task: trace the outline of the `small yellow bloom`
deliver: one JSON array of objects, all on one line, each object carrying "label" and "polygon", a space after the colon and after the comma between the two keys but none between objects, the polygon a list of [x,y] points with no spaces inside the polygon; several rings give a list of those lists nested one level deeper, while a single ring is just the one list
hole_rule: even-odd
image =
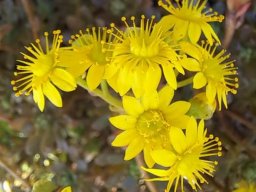
[{"label": "small yellow bloom", "polygon": [[34,101],[38,104],[40,110],[43,111],[45,104],[45,100],[44,95],[55,105],[58,107],[62,107],[62,101],[61,96],[59,92],[55,86],[66,92],[72,91],[77,87],[76,82],[74,78],[70,73],[66,71],[64,66],[59,61],[59,50],[63,37],[60,33],[60,29],[53,32],[53,42],[50,48],[48,37],[48,33],[45,31],[45,41],[46,47],[44,51],[40,44],[40,40],[38,38],[36,41],[37,46],[32,43],[30,47],[24,47],[29,51],[32,56],[23,53],[20,54],[24,55],[24,60],[17,60],[23,65],[17,65],[17,72],[14,72],[14,74],[17,78],[11,81],[13,88],[16,93],[16,96],[20,96],[22,94],[28,95],[33,91],[33,97]]},{"label": "small yellow bloom", "polygon": [[121,17],[126,27],[125,31],[121,31],[112,24],[111,25],[112,29],[108,32],[114,36],[115,36],[116,40],[113,44],[113,55],[111,60],[111,64],[115,70],[112,77],[108,76],[108,81],[111,87],[122,96],[131,89],[136,97],[140,97],[145,90],[156,90],[161,78],[162,73],[161,66],[167,83],[175,90],[177,87],[176,77],[174,71],[175,67],[180,73],[184,74],[184,70],[178,61],[179,55],[175,52],[177,45],[168,44],[165,40],[167,36],[162,31],[154,28],[154,16],[150,19],[146,19],[142,14],[139,27],[136,26],[135,21],[135,17],[131,17],[132,26],[129,26],[125,17]]},{"label": "small yellow bloom", "polygon": [[155,181],[168,181],[166,191],[170,191],[171,188],[174,182],[175,183],[174,192],[176,192],[180,182],[181,187],[181,191],[184,192],[184,186],[183,188],[184,179],[188,181],[188,182],[194,190],[200,188],[200,183],[204,183],[207,182],[203,176],[205,174],[211,176],[215,169],[216,161],[207,160],[204,158],[211,156],[221,156],[221,143],[217,137],[215,138],[211,134],[208,138],[206,135],[207,133],[204,127],[204,122],[202,119],[198,125],[195,119],[192,116],[187,124],[186,133],[185,135],[181,129],[175,127],[171,127],[169,133],[171,146],[168,151],[167,149],[156,150],[151,153],[153,160],[158,164],[165,167],[171,167],[167,170],[159,169],[152,169],[142,168],[145,170],[159,177],[160,178],[150,179],[148,180]]},{"label": "small yellow bloom", "polygon": [[144,152],[144,157],[145,161],[149,167],[153,166],[155,162],[151,159],[151,151],[155,149],[161,149],[166,147],[170,145],[170,143],[168,135],[170,127],[173,126],[181,128],[185,128],[189,118],[186,114],[190,107],[190,103],[183,101],[178,101],[171,104],[170,103],[173,97],[174,91],[168,86],[166,86],[157,93],[156,91],[148,92],[143,95],[141,99],[137,99],[133,97],[129,96],[123,96],[123,106],[126,114],[117,116],[110,118],[110,122],[116,127],[124,131],[118,135],[112,143],[113,146],[119,147],[128,146],[125,153],[125,160],[129,160],[133,158],[142,151]]},{"label": "small yellow bloom", "polygon": [[193,65],[184,67],[185,68],[192,71],[197,71],[197,72],[193,79],[193,88],[198,89],[202,88],[206,85],[206,95],[210,103],[213,103],[216,96],[218,101],[219,109],[221,109],[222,101],[227,109],[227,94],[230,92],[236,94],[238,86],[237,69],[234,65],[234,61],[227,61],[231,54],[226,54],[226,50],[222,50],[216,54],[216,50],[219,44],[211,45],[207,42],[202,42],[201,46],[197,45],[193,45],[189,43],[182,43],[181,46],[184,51],[190,56],[196,59],[198,61],[193,63]]},{"label": "small yellow bloom", "polygon": [[244,180],[240,181],[238,184],[238,188],[232,191],[235,192],[255,192],[256,190],[256,183],[252,182],[248,182]]},{"label": "small yellow bloom", "polygon": [[218,37],[208,22],[220,21],[221,23],[225,16],[220,15],[212,10],[205,8],[207,1],[193,0],[183,0],[181,4],[177,1],[177,7],[169,0],[166,1],[160,0],[158,4],[172,14],[163,17],[160,21],[158,25],[163,29],[167,30],[173,28],[174,36],[175,39],[181,39],[188,36],[192,43],[196,43],[200,37],[202,32],[211,44],[213,43],[213,37],[216,41],[220,42]]},{"label": "small yellow bloom", "polygon": [[[113,73],[114,68],[110,68],[108,59],[111,57],[111,52],[110,50],[112,38],[107,32],[107,29],[104,27],[100,27],[96,28],[94,27],[90,29],[86,29],[86,33],[80,32],[80,34],[73,36],[70,42],[72,44],[73,52],[78,54],[76,59],[72,57],[70,62],[80,62],[80,66],[84,69],[79,69],[80,72],[84,73],[88,69],[86,78],[87,84],[90,90],[96,89],[105,77],[105,74]],[[76,55],[73,56],[76,57]]]}]

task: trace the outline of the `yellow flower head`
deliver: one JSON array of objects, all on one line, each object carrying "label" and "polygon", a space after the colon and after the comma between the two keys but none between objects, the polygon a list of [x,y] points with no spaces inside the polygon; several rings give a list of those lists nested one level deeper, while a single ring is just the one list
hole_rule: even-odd
[{"label": "yellow flower head", "polygon": [[[211,45],[207,42],[202,42],[201,46],[194,45],[187,43],[181,44],[183,50],[190,56],[197,60],[198,64],[194,63],[193,71],[197,71],[197,72],[193,79],[193,88],[198,89],[202,88],[202,87],[206,86],[206,95],[211,104],[217,96],[218,104],[219,104],[219,109],[221,109],[222,101],[227,109],[227,94],[230,92],[236,94],[238,86],[237,67],[234,67],[234,61],[227,61],[231,54],[226,54],[226,50],[222,50],[216,54],[216,50],[219,44]],[[189,70],[189,66],[187,69]]]},{"label": "yellow flower head", "polygon": [[58,53],[63,37],[60,30],[57,30],[52,32],[54,36],[53,38],[52,45],[50,46],[47,32],[44,33],[45,37],[45,47],[46,45],[45,52],[42,47],[39,39],[36,40],[36,46],[32,42],[30,47],[25,47],[30,53],[30,55],[23,53],[20,54],[24,55],[24,60],[17,60],[23,65],[17,65],[17,72],[13,72],[16,77],[15,80],[12,80],[11,83],[15,92],[16,92],[16,96],[20,96],[22,94],[28,95],[33,91],[33,97],[34,101],[38,104],[40,110],[43,111],[45,104],[45,100],[44,95],[55,105],[58,107],[62,107],[62,101],[61,96],[59,92],[55,86],[66,92],[73,91],[76,87],[76,82],[73,76],[65,70],[65,69],[59,61],[59,55]]},{"label": "yellow flower head", "polygon": [[206,130],[204,127],[204,122],[205,121],[201,120],[198,126],[195,119],[192,116],[187,125],[186,134],[179,128],[171,127],[169,134],[170,138],[171,146],[168,151],[167,149],[156,150],[151,153],[153,160],[158,164],[165,167],[171,167],[167,170],[157,169],[150,169],[142,168],[145,170],[159,177],[160,178],[150,179],[152,180],[168,181],[168,183],[166,191],[170,191],[171,188],[174,182],[175,183],[174,192],[176,192],[180,182],[181,187],[181,191],[184,192],[183,184],[185,178],[194,190],[200,188],[200,183],[208,183],[202,175],[205,174],[211,176],[215,169],[216,161],[206,160],[205,157],[216,156],[221,156],[221,143],[217,137],[215,139],[213,135],[207,136]]},{"label": "yellow flower head", "polygon": [[188,36],[192,43],[196,43],[200,37],[202,32],[211,44],[213,43],[213,38],[219,42],[220,42],[218,37],[208,22],[212,22],[217,21],[222,22],[223,18],[224,20],[224,15],[219,15],[211,9],[207,9],[206,6],[207,1],[193,0],[183,0],[181,4],[177,1],[177,7],[169,0],[164,1],[160,0],[158,4],[172,14],[163,17],[159,23],[163,29],[169,29],[173,28],[174,35],[176,39],[181,39]]},{"label": "yellow flower head", "polygon": [[[81,62],[81,66],[84,66],[84,69],[80,70],[84,73],[88,69],[86,80],[88,85],[89,89],[92,90],[96,89],[105,77],[105,74],[112,73],[113,68],[109,68],[109,63],[108,59],[111,55],[110,49],[112,37],[107,33],[107,29],[104,27],[100,27],[96,28],[94,27],[90,29],[86,29],[84,34],[81,30],[80,33],[71,37],[70,44],[72,44],[73,52],[82,54],[76,58],[77,62]],[[73,59],[75,58],[70,58]]]},{"label": "yellow flower head", "polygon": [[142,151],[144,152],[144,157],[145,161],[150,168],[155,164],[151,157],[151,151],[155,149],[161,149],[169,146],[170,144],[168,134],[171,126],[173,126],[181,128],[185,128],[189,118],[186,114],[190,107],[190,103],[183,101],[178,101],[171,104],[170,103],[173,97],[174,91],[168,86],[164,86],[158,93],[155,91],[145,93],[140,100],[130,96],[123,96],[123,106],[126,114],[117,116],[110,118],[110,122],[116,127],[124,131],[118,135],[112,143],[113,146],[121,147],[128,146],[125,153],[125,160],[129,160],[133,158]]},{"label": "yellow flower head", "polygon": [[176,77],[174,73],[174,67],[181,73],[185,73],[179,62],[175,62],[179,56],[176,54],[175,50],[177,46],[168,44],[165,40],[166,36],[161,31],[154,28],[154,23],[155,15],[151,19],[147,19],[142,14],[139,27],[136,26],[135,22],[135,18],[133,15],[131,18],[132,25],[130,27],[125,17],[121,17],[126,27],[125,31],[121,31],[112,24],[111,25],[112,29],[107,31],[115,36],[117,41],[113,45],[113,55],[111,60],[111,64],[116,71],[113,77],[108,77],[108,81],[111,87],[122,95],[124,95],[131,87],[136,97],[140,97],[145,90],[156,90],[157,87],[161,78],[161,70],[160,66],[162,66],[165,78],[170,86],[176,90],[177,86]]},{"label": "yellow flower head", "polygon": [[238,188],[232,191],[235,192],[255,192],[256,190],[256,183],[252,182],[248,182],[244,180],[240,181],[238,184]]}]

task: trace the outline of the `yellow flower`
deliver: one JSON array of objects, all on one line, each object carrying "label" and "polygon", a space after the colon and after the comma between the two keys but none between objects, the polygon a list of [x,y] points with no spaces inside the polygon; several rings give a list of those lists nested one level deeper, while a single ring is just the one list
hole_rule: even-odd
[{"label": "yellow flower", "polygon": [[16,96],[20,96],[22,94],[28,95],[33,91],[33,97],[34,101],[38,104],[40,110],[43,111],[45,104],[45,100],[44,95],[55,105],[58,107],[62,107],[62,101],[61,96],[59,92],[55,86],[66,92],[73,91],[76,87],[76,82],[73,76],[65,70],[65,69],[59,61],[59,55],[58,53],[63,37],[60,30],[57,30],[53,32],[54,37],[50,48],[48,37],[48,33],[45,31],[45,41],[46,47],[44,52],[41,46],[39,38],[36,41],[37,46],[32,43],[30,47],[24,47],[29,51],[31,56],[24,53],[20,53],[25,56],[24,57],[25,60],[17,60],[23,65],[17,65],[17,72],[14,72],[14,74],[17,78],[11,81],[14,91],[16,91]]},{"label": "yellow flower", "polygon": [[165,1],[160,0],[158,4],[172,14],[163,17],[160,21],[158,25],[163,29],[169,30],[169,29],[173,28],[174,35],[175,39],[181,39],[188,36],[192,43],[196,43],[200,37],[202,32],[211,44],[213,43],[213,38],[219,42],[220,42],[218,37],[215,33],[210,24],[207,23],[217,21],[222,22],[224,15],[219,15],[211,9],[207,9],[206,6],[207,1],[193,0],[183,0],[181,4],[177,1],[177,7],[169,0]]},{"label": "yellow flower", "polygon": [[235,192],[255,192],[256,190],[256,183],[250,182],[248,182],[243,180],[238,183],[238,188],[232,191]]},{"label": "yellow flower", "polygon": [[189,118],[186,114],[190,107],[190,103],[183,101],[178,101],[171,104],[170,103],[173,97],[174,91],[168,86],[166,86],[157,93],[156,91],[148,92],[143,95],[141,99],[136,99],[135,97],[127,96],[123,96],[123,106],[126,114],[117,116],[110,118],[110,122],[116,127],[124,131],[116,137],[112,143],[113,146],[119,147],[128,146],[126,150],[124,159],[129,160],[133,158],[142,151],[144,152],[144,157],[145,161],[149,167],[152,167],[154,164],[150,154],[152,150],[156,149],[160,149],[169,146],[170,141],[169,140],[168,133],[171,126],[173,126],[181,128],[185,128]]},{"label": "yellow flower", "polygon": [[136,97],[140,97],[145,90],[156,90],[162,75],[161,66],[167,83],[175,90],[177,87],[176,77],[174,71],[175,67],[179,72],[184,74],[184,70],[177,60],[179,56],[175,53],[176,45],[171,45],[165,42],[166,35],[161,32],[161,30],[155,30],[154,25],[154,16],[150,19],[146,19],[142,14],[139,27],[136,26],[135,21],[135,17],[131,17],[132,26],[129,26],[124,16],[122,19],[127,29],[123,32],[116,28],[114,24],[111,24],[112,29],[107,31],[116,37],[116,42],[113,43],[113,55],[111,60],[111,64],[115,70],[114,76],[108,76],[107,79],[111,87],[122,95],[128,92],[131,87]]},{"label": "yellow flower", "polygon": [[211,176],[213,176],[212,174],[215,170],[216,161],[206,160],[205,157],[216,156],[221,156],[221,143],[217,137],[215,138],[211,134],[208,138],[206,135],[207,133],[204,127],[204,122],[205,121],[201,120],[198,126],[195,119],[192,116],[187,124],[186,133],[185,135],[180,128],[171,127],[169,136],[170,136],[171,147],[167,151],[166,149],[156,150],[151,153],[153,160],[158,164],[165,167],[171,167],[167,170],[159,169],[152,169],[142,168],[147,171],[159,177],[154,179],[148,179],[154,181],[168,181],[166,191],[170,191],[171,187],[175,182],[174,192],[176,192],[180,182],[181,187],[181,191],[184,192],[184,186],[183,188],[184,179],[188,181],[188,182],[194,190],[200,188],[200,183],[207,183],[203,175],[204,174]]},{"label": "yellow flower", "polygon": [[92,90],[96,89],[105,77],[105,74],[112,73],[113,68],[109,69],[109,63],[108,59],[111,55],[111,51],[109,49],[112,38],[107,32],[107,30],[104,26],[103,28],[99,27],[97,28],[93,27],[92,29],[86,29],[85,35],[81,30],[79,35],[72,36],[71,45],[72,43],[73,52],[77,53],[77,58],[72,58],[70,62],[75,59],[75,62],[80,62],[83,69],[78,70],[83,73],[88,69],[86,79],[89,89]]},{"label": "yellow flower", "polygon": [[201,46],[197,45],[193,45],[189,43],[182,43],[181,46],[184,51],[190,56],[196,59],[198,63],[194,62],[190,69],[189,65],[183,66],[187,69],[193,71],[197,71],[197,72],[193,79],[193,88],[198,89],[202,88],[202,87],[206,86],[206,95],[210,103],[214,102],[215,97],[217,97],[219,108],[221,110],[222,101],[227,109],[227,94],[230,92],[236,95],[236,89],[238,88],[237,67],[234,67],[234,61],[227,61],[231,54],[226,54],[226,50],[221,50],[220,52],[216,53],[217,44],[211,46],[208,42],[202,42]]}]

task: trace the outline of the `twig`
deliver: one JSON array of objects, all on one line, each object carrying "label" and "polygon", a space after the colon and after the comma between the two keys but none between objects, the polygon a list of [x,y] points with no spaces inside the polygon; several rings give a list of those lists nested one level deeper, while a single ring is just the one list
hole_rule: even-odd
[{"label": "twig", "polygon": [[[139,168],[141,176],[146,179],[149,179],[150,178],[147,172],[141,169],[140,167],[145,166],[143,159],[141,154],[139,154],[136,158],[136,162]],[[158,192],[158,191],[154,183],[150,182],[146,180],[145,179],[145,183],[150,192]]]},{"label": "twig", "polygon": [[239,135],[231,131],[230,126],[228,126],[227,122],[224,117],[224,113],[223,112],[219,112],[217,113],[219,120],[220,120],[222,125],[222,129],[227,136],[235,143],[240,146],[240,151],[243,150],[245,150],[250,157],[254,159],[256,159],[256,155],[254,150],[253,150],[251,146],[250,146],[253,139],[243,139],[238,136]]},{"label": "twig", "polygon": [[240,123],[244,125],[248,128],[254,131],[256,131],[256,125],[253,124],[247,120],[243,117],[238,114],[231,111],[226,111],[225,114],[226,114],[233,119],[240,122]]},{"label": "twig", "polygon": [[30,23],[32,34],[35,40],[36,39],[38,38],[39,27],[40,29],[39,25],[39,21],[38,17],[35,16],[33,7],[32,6],[32,2],[31,4],[30,0],[21,0],[21,2],[23,6],[25,12],[28,18],[29,23]]},{"label": "twig", "polygon": [[10,174],[12,176],[17,180],[19,180],[29,191],[31,190],[31,186],[17,174],[9,167],[8,167],[4,161],[0,159],[0,167]]}]

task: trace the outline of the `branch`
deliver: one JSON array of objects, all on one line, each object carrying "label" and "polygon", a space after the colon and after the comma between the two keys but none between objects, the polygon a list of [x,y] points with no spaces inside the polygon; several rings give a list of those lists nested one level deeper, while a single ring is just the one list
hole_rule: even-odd
[{"label": "branch", "polygon": [[[143,167],[141,166],[145,167],[145,165],[141,154],[137,155],[136,158],[135,157],[137,165],[138,166],[140,171],[141,177],[145,178],[143,179],[148,179],[150,178],[147,172],[141,169],[140,167]],[[145,180],[145,183],[150,192],[158,192],[157,188],[156,188],[155,184],[149,181]]]}]

